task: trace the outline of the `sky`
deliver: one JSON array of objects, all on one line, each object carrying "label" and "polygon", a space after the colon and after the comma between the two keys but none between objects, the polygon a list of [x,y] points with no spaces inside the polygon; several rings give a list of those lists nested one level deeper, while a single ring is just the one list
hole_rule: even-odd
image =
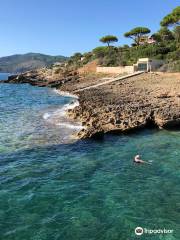
[{"label": "sky", "polygon": [[179,0],[91,0],[0,0],[0,27],[1,31],[0,42],[0,56],[5,56],[15,54],[31,52],[35,52],[53,55],[59,55],[70,56],[76,52],[87,52],[96,47],[102,45],[98,40],[103,36],[109,34],[115,35],[120,39],[116,45],[130,44],[132,41],[124,37],[123,34],[133,28],[139,26],[149,27],[153,33],[159,29],[159,23],[163,17],[169,13],[180,4]]}]

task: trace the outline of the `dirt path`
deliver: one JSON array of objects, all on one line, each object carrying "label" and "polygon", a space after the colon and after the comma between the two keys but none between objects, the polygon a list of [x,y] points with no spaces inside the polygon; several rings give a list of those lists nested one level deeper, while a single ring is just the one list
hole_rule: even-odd
[{"label": "dirt path", "polygon": [[100,86],[115,82],[121,80],[132,77],[139,75],[145,72],[141,71],[137,71],[139,72],[136,72],[132,74],[130,74],[123,76],[115,78],[111,78],[110,80],[107,80],[103,82],[93,85],[79,89],[74,91],[74,93],[76,93],[89,89],[96,88]]}]

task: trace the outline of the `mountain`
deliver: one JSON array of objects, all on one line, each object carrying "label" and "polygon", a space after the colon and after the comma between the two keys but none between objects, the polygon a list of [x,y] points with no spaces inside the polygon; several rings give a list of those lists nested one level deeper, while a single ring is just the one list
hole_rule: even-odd
[{"label": "mountain", "polygon": [[26,54],[19,54],[3,57],[0,58],[0,72],[18,73],[43,67],[48,66],[56,62],[63,62],[67,60],[69,58],[62,56],[53,56],[37,53],[28,53]]}]

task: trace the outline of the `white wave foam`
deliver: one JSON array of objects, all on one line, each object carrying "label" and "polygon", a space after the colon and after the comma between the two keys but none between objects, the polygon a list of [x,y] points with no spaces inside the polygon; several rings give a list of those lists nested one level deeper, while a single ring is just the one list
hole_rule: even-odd
[{"label": "white wave foam", "polygon": [[74,100],[70,103],[66,104],[62,107],[52,112],[48,112],[44,113],[43,118],[44,119],[49,122],[49,123],[54,124],[57,126],[59,126],[70,129],[80,130],[84,128],[81,124],[82,123],[77,122],[73,123],[69,122],[67,115],[67,111],[71,109],[73,109],[78,106],[79,106],[79,104],[78,100]]},{"label": "white wave foam", "polygon": [[71,110],[78,106],[79,106],[79,102],[77,101],[73,101],[72,103],[66,104],[61,108],[54,112],[54,115],[65,116],[67,115],[68,110]]},{"label": "white wave foam", "polygon": [[73,109],[78,106],[79,106],[79,102],[77,100],[75,101],[74,101],[68,104],[64,105],[63,109],[66,111],[72,109]]},{"label": "white wave foam", "polygon": [[70,92],[61,91],[57,89],[54,89],[54,92],[63,96],[70,97],[77,99],[79,98],[77,95],[69,93]]},{"label": "white wave foam", "polygon": [[82,125],[78,125],[67,123],[59,123],[56,125],[62,126],[66,128],[74,129],[79,130],[83,129],[84,127]]},{"label": "white wave foam", "polygon": [[51,115],[50,113],[46,113],[43,115],[43,119],[45,119],[45,120],[49,118]]},{"label": "white wave foam", "polygon": [[66,116],[68,110],[71,110],[78,106],[79,106],[79,102],[77,101],[78,100],[74,101],[68,104],[66,104],[62,107],[58,109],[53,112],[49,113],[51,112],[44,113],[43,118],[43,119],[47,120],[47,119],[51,118],[51,119],[60,117],[65,116]]}]

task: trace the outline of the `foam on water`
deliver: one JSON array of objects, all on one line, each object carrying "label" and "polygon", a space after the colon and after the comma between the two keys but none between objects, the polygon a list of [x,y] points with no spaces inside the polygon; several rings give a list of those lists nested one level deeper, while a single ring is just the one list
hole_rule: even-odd
[{"label": "foam on water", "polygon": [[81,124],[81,123],[76,121],[70,120],[67,116],[68,109],[69,110],[71,110],[78,106],[79,106],[79,104],[78,100],[73,100],[72,102],[61,107],[51,112],[47,112],[43,114],[43,119],[52,124],[59,126],[76,130],[80,130],[84,128]]},{"label": "foam on water", "polygon": [[44,112],[43,117],[45,120],[49,118],[51,115],[50,113],[45,113]]},{"label": "foam on water", "polygon": [[57,125],[67,128],[73,129],[80,130],[84,128],[82,125],[75,124],[65,123],[61,123],[57,124]]},{"label": "foam on water", "polygon": [[69,96],[62,96],[57,92],[50,89],[33,87],[29,85],[18,85],[0,84],[0,106],[2,113],[0,117],[0,142],[1,144],[0,149],[7,151],[10,147],[13,151],[19,149],[16,147],[27,148],[37,145],[47,145],[65,143],[75,141],[74,135],[83,128],[80,123],[68,118],[67,111],[79,105],[77,98],[73,98]]},{"label": "foam on water", "polygon": [[79,104],[78,100],[75,100],[71,102],[72,103],[67,104],[62,108],[62,112],[66,113],[69,109],[70,110],[74,109],[74,108],[79,106]]},{"label": "foam on water", "polygon": [[61,95],[62,96],[67,97],[71,97],[75,99],[78,99],[78,96],[74,94],[68,92],[57,90],[59,89],[54,89],[54,92]]},{"label": "foam on water", "polygon": [[53,91],[58,94],[65,97],[69,97],[73,99],[70,103],[64,105],[57,109],[52,112],[47,112],[43,114],[43,119],[47,120],[48,122],[56,125],[59,126],[67,128],[76,130],[80,130],[84,128],[83,127],[80,122],[72,122],[72,120],[68,119],[67,114],[68,110],[71,110],[79,106],[78,96],[71,94],[67,92],[62,91],[55,89]]}]

